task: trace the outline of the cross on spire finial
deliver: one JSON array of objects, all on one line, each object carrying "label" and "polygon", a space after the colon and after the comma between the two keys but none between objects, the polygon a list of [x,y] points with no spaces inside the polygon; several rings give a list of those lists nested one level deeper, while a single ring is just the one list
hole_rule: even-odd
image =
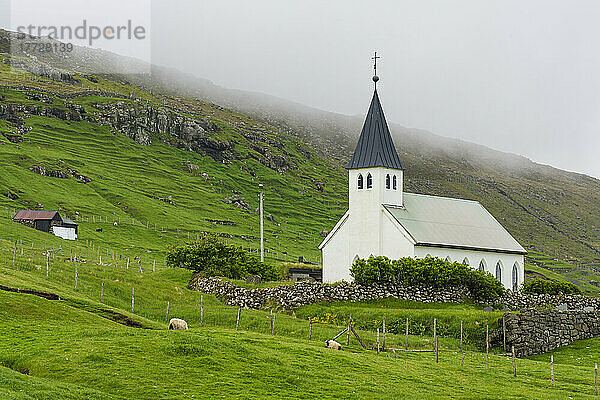
[{"label": "cross on spire finial", "polygon": [[372,56],[371,59],[374,60],[374,74],[373,79],[375,86],[375,90],[376,88],[377,82],[379,79],[379,77],[377,75],[377,59],[378,59],[382,57],[377,56],[377,52],[375,50],[373,58]]}]

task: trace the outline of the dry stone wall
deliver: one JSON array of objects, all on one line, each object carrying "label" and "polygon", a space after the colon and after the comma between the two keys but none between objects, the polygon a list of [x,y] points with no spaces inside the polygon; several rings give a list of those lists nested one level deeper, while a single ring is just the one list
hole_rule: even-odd
[{"label": "dry stone wall", "polygon": [[[521,357],[544,353],[553,349],[570,344],[577,340],[586,339],[600,336],[600,311],[562,311],[550,309],[545,310],[524,310],[517,314],[508,313],[504,315],[506,330],[506,341],[509,349],[514,345],[516,356]],[[502,340],[501,331],[495,335],[495,342],[500,345]]]},{"label": "dry stone wall", "polygon": [[[214,294],[223,299],[226,304],[257,309],[259,308],[279,306],[285,308],[296,307],[321,302],[346,301],[362,301],[380,299],[389,297],[420,302],[461,302],[466,299],[472,299],[469,290],[463,287],[440,288],[424,287],[416,287],[388,284],[383,284],[367,286],[344,282],[332,285],[315,282],[300,282],[293,284],[283,284],[278,287],[246,289],[220,278],[206,278],[197,274],[192,277],[188,287],[193,290]],[[512,310],[519,310],[533,308],[554,308],[560,306],[570,310],[582,310],[586,308],[600,309],[600,298],[595,298],[579,295],[566,295],[562,296],[544,295],[534,295],[508,291],[505,295],[489,304],[484,304],[491,306],[495,309]]]},{"label": "dry stone wall", "polygon": [[452,288],[438,289],[426,287],[407,287],[395,285],[374,285],[368,287],[346,282],[332,285],[315,282],[301,282],[273,287],[248,289],[240,287],[228,281],[217,278],[204,278],[196,274],[191,280],[188,287],[193,290],[213,294],[222,299],[227,305],[258,309],[268,307],[292,308],[319,302],[348,301],[363,301],[381,299],[389,297],[422,302],[460,302],[470,294],[465,288]]}]

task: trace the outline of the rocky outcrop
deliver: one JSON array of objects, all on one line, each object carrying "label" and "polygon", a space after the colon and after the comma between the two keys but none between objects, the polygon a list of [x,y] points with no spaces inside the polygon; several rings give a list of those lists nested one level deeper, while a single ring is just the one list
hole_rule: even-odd
[{"label": "rocky outcrop", "polygon": [[86,184],[92,181],[90,178],[74,170],[68,169],[66,171],[60,170],[47,170],[44,166],[40,165],[36,165],[29,168],[29,170],[40,175],[45,176],[63,179],[68,179],[72,177],[76,179],[80,182]]},{"label": "rocky outcrop", "polygon": [[43,64],[34,60],[25,60],[8,58],[4,60],[4,62],[14,68],[22,69],[34,75],[47,78],[59,82],[70,84],[75,84],[80,82],[80,80],[74,77],[71,73],[57,69],[46,64]]},{"label": "rocky outcrop", "polygon": [[216,161],[220,162],[234,157],[230,151],[234,148],[232,144],[215,140],[210,137],[209,132],[219,132],[218,126],[209,120],[198,117],[194,118],[183,116],[167,108],[152,106],[140,101],[130,102],[119,101],[112,103],[97,103],[92,106],[101,111],[98,119],[100,123],[108,124],[121,133],[143,145],[150,145],[154,137],[162,142],[183,149],[211,156]]},{"label": "rocky outcrop", "polygon": [[240,209],[249,210],[250,208],[249,204],[246,202],[244,198],[236,194],[229,197],[223,198],[223,202],[227,204],[231,204]]}]

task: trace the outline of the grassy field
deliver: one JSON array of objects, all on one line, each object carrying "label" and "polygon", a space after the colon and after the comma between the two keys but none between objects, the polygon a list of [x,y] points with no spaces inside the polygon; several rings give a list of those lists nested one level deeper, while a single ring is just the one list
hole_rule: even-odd
[{"label": "grassy field", "polygon": [[295,311],[296,316],[334,323],[340,323],[351,316],[357,327],[365,330],[374,331],[383,329],[383,320],[385,316],[387,332],[403,335],[406,329],[406,319],[409,319],[409,334],[433,336],[433,320],[437,319],[437,333],[445,337],[460,339],[460,327],[462,321],[463,325],[464,344],[472,348],[482,348],[485,342],[486,324],[492,329],[498,328],[502,313],[482,311],[481,307],[464,304],[438,303],[421,303],[390,298],[383,300],[360,302],[348,302],[320,303],[301,307]]},{"label": "grassy field", "polygon": [[[160,269],[153,273],[111,265],[78,264],[78,291],[74,290],[74,263],[56,258],[51,262],[50,279],[46,280],[44,257],[19,257],[14,271],[10,262],[0,261],[0,284],[14,287],[42,289],[59,293],[63,301],[52,301],[29,295],[0,291],[0,318],[3,322],[0,334],[0,393],[5,398],[26,399],[87,398],[91,399],[160,398],[382,398],[550,398],[585,397],[593,393],[593,365],[575,365],[558,358],[560,377],[555,388],[549,386],[547,360],[518,360],[518,377],[513,379],[511,359],[491,355],[489,372],[485,368],[485,354],[468,345],[462,367],[458,340],[444,336],[440,341],[440,362],[436,365],[433,353],[398,353],[398,360],[392,354],[363,350],[353,338],[350,347],[338,352],[323,348],[323,342],[342,328],[334,322],[314,325],[313,340],[308,341],[308,320],[301,318],[312,313],[309,307],[297,310],[295,316],[276,313],[276,336],[270,336],[269,311],[243,310],[239,332],[234,330],[237,308],[224,306],[213,296],[192,292],[184,288],[190,272],[177,269]],[[384,314],[389,318],[420,310],[429,317],[464,318],[467,325],[482,312],[471,306],[424,304],[394,301],[358,304],[332,304],[331,312],[363,311],[375,316]],[[184,317],[190,324],[190,332],[167,331],[165,322],[165,301],[171,301],[170,316]],[[151,329],[131,328],[104,318],[106,308],[127,315]],[[432,348],[430,336],[410,335],[411,348]],[[388,346],[403,344],[403,335],[388,334]],[[10,243],[2,241],[0,260],[11,254]],[[376,338],[371,330],[357,330],[369,344]],[[204,326],[200,328],[199,303],[202,295],[205,311]],[[100,283],[105,282],[105,305],[99,304]],[[131,314],[130,291],[135,286],[135,311]],[[586,350],[576,343],[573,352],[584,355]]]}]

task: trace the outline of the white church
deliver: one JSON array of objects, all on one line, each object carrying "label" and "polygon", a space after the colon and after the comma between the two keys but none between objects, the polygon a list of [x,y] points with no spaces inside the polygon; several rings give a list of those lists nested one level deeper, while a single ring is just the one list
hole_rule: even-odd
[{"label": "white church", "polygon": [[[515,290],[523,282],[525,250],[479,202],[475,201],[402,192],[404,167],[397,153],[375,88],[373,96],[356,149],[347,167],[349,174],[349,209],[338,222],[319,246],[322,252],[323,282],[351,281],[350,268],[355,259],[373,256],[385,256],[391,259],[406,257],[424,258],[428,256],[438,257],[451,262],[458,262],[490,273],[503,283],[504,288]],[[376,74],[372,79],[377,82]]]}]

